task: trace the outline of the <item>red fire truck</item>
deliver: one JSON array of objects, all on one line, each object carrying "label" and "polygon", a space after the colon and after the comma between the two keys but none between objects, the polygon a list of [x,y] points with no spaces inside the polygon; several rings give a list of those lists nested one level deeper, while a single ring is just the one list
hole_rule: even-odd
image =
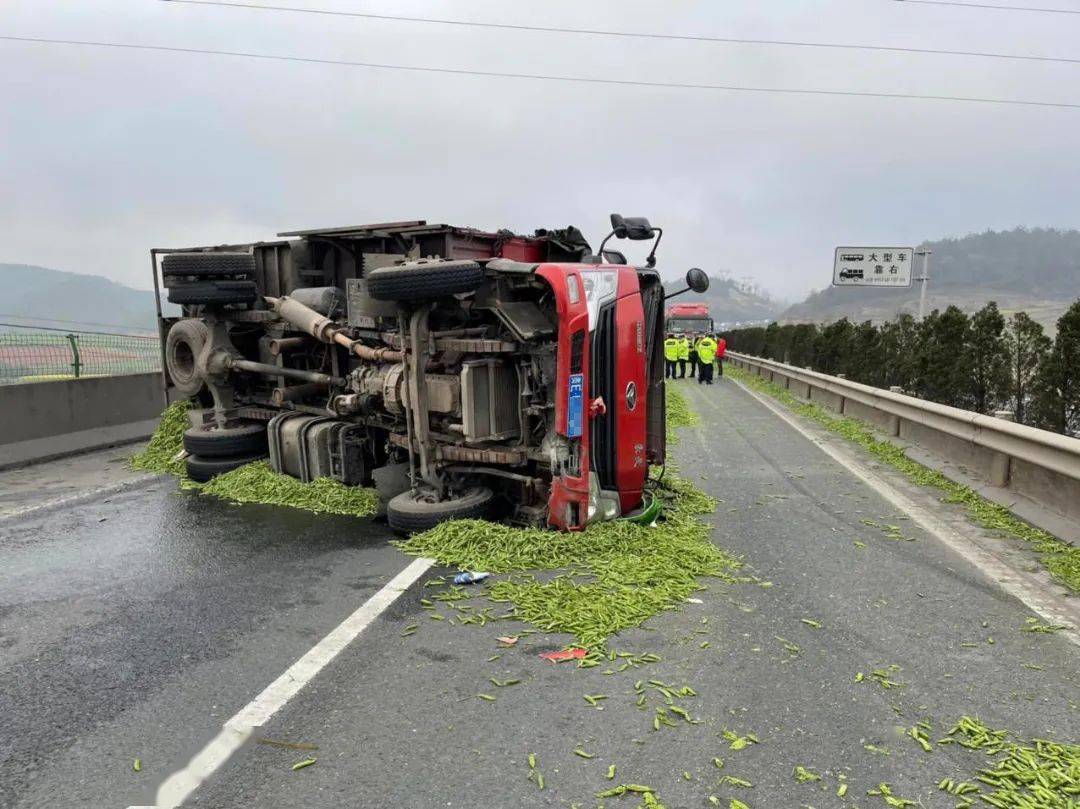
[{"label": "red fire truck", "polygon": [[[168,393],[195,399],[191,427],[184,436],[189,476],[202,480],[267,455],[274,469],[307,480],[328,475],[350,485],[375,484],[387,501],[387,521],[400,532],[421,530],[455,517],[493,516],[523,524],[575,530],[594,520],[615,518],[641,507],[649,466],[665,463],[665,416],[662,345],[664,292],[654,261],[661,232],[644,219],[611,215],[612,231],[595,254],[576,228],[520,235],[412,221],[290,232],[270,242],[152,251],[155,286],[161,282],[184,316],[160,318]],[[620,252],[603,249],[612,238],[655,241],[644,267],[629,266]],[[704,272],[694,269],[687,274],[687,287],[701,293],[709,284]]]}]

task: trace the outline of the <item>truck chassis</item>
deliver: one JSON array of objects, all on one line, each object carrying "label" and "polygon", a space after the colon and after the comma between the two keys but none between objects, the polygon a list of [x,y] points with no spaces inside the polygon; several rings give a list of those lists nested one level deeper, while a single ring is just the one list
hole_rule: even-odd
[{"label": "truck chassis", "polygon": [[[159,314],[165,384],[170,400],[188,396],[197,402],[185,440],[188,474],[201,480],[266,455],[275,469],[307,481],[328,475],[350,485],[376,485],[386,501],[388,522],[401,532],[426,529],[451,518],[496,516],[519,524],[579,531],[591,520],[613,518],[641,509],[649,466],[664,464],[663,288],[651,254],[647,267],[631,267],[616,250],[594,254],[578,229],[538,230],[531,237],[416,221],[281,233],[271,242],[151,251],[156,292],[160,282],[183,311],[180,318]],[[642,239],[656,235],[646,221],[612,216],[612,237]]]}]

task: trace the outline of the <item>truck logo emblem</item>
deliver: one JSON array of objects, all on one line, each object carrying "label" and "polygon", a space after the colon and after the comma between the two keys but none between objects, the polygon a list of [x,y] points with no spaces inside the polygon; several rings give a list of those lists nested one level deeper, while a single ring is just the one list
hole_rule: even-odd
[{"label": "truck logo emblem", "polygon": [[632,381],[627,385],[625,397],[628,410],[632,411],[635,409],[637,401],[637,388],[635,382]]}]

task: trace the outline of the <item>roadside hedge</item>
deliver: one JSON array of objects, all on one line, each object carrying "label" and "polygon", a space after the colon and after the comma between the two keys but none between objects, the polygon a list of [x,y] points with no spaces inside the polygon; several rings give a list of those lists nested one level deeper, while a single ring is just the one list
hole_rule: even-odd
[{"label": "roadside hedge", "polygon": [[1058,320],[1056,336],[1051,340],[1040,325],[1022,311],[1006,318],[992,301],[970,316],[955,306],[933,311],[921,322],[906,313],[879,325],[868,320],[857,324],[845,318],[826,324],[780,324],[735,330],[723,333],[731,350],[835,375],[842,374],[850,380],[883,388],[896,386],[920,398],[986,414],[1002,409],[1013,410],[1017,422],[1069,435],[1080,435],[1080,299]]}]

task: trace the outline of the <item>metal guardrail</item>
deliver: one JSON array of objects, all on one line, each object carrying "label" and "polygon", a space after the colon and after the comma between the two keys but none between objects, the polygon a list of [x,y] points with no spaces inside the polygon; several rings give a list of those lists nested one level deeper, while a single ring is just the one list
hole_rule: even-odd
[{"label": "metal guardrail", "polygon": [[[811,390],[822,390],[840,398],[840,411],[844,412],[844,401],[851,401],[901,420],[916,424],[970,443],[1007,457],[1016,459],[1080,482],[1080,439],[1074,438],[953,407],[882,389],[774,361],[728,351],[725,356],[739,367],[755,371],[762,376],[769,375],[774,381],[779,377],[806,385]],[[1008,472],[1006,468],[1003,480],[992,480],[996,485],[1008,485]],[[899,435],[899,420],[895,432]]]},{"label": "metal guardrail", "polygon": [[0,385],[72,379],[94,376],[106,376],[161,371],[160,341],[156,337],[99,332],[73,331],[40,327],[35,328],[0,323]]}]

